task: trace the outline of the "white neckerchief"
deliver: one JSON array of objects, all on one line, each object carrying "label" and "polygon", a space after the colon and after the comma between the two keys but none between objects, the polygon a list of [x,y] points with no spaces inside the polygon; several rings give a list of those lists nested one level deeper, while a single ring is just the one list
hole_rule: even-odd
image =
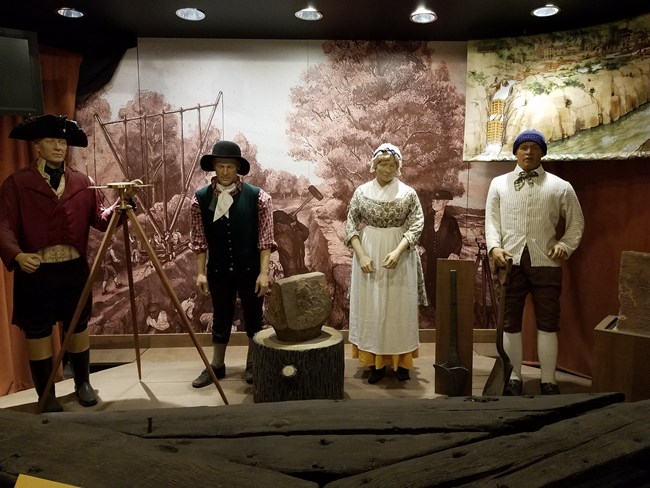
[{"label": "white neckerchief", "polygon": [[374,200],[382,202],[387,202],[392,201],[399,197],[400,190],[402,189],[398,178],[396,177],[382,187],[375,178],[371,181],[366,188],[366,196]]},{"label": "white neckerchief", "polygon": [[233,202],[231,194],[236,188],[236,184],[234,183],[226,187],[218,183],[217,184],[217,188],[220,192],[218,196],[217,203],[214,214],[213,222],[225,215],[229,219],[229,209]]}]

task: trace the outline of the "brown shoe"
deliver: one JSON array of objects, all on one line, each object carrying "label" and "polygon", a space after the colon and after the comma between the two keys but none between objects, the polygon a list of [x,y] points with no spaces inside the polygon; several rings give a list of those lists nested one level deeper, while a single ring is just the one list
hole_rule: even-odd
[{"label": "brown shoe", "polygon": [[558,385],[553,383],[541,383],[540,387],[540,391],[541,395],[559,395],[560,391]]},{"label": "brown shoe", "polygon": [[513,380],[509,380],[504,390],[504,396],[521,396],[523,392],[523,384],[521,380],[511,379]]},{"label": "brown shoe", "polygon": [[[202,388],[212,383],[212,379],[206,367],[201,373],[194,381],[193,379],[192,386],[195,388]],[[211,366],[215,375],[218,380],[224,378],[226,373],[225,364],[220,367]]]}]

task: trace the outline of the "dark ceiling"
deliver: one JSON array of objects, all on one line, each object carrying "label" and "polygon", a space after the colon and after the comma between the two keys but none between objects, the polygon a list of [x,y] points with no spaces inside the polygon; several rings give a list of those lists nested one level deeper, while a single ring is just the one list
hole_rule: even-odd
[{"label": "dark ceiling", "polygon": [[[0,27],[37,31],[41,43],[83,52],[114,46],[134,46],[137,37],[279,39],[354,39],[458,41],[528,35],[592,26],[633,17],[650,12],[650,2],[646,0],[619,0],[612,2],[588,0],[109,0],[9,0],[4,3]],[[409,13],[422,4],[438,13],[438,20],[432,24],[420,25],[410,22]],[[205,11],[206,19],[201,22],[188,22],[175,17],[175,10],[191,5]],[[324,19],[314,22],[298,20],[293,13],[309,3],[323,13]],[[548,18],[535,18],[530,15],[531,9],[553,2],[562,9],[558,15]],[[68,19],[56,15],[56,9],[61,6],[74,7],[85,12],[83,19]]]}]

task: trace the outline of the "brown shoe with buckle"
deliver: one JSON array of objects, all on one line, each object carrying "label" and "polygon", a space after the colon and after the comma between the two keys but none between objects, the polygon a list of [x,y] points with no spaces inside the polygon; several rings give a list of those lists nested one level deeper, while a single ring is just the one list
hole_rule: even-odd
[{"label": "brown shoe with buckle", "polygon": [[548,382],[550,383],[541,383],[540,387],[540,391],[541,395],[559,395],[560,391],[558,385],[553,383]]}]

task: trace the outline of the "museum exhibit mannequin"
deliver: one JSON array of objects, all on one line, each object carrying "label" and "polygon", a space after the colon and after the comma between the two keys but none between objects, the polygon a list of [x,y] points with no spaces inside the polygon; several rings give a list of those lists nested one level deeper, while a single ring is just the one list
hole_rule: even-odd
[{"label": "museum exhibit mannequin", "polygon": [[360,365],[370,367],[369,384],[377,383],[385,376],[387,366],[392,366],[400,382],[408,380],[419,345],[418,304],[427,305],[422,269],[417,244],[424,225],[423,212],[416,192],[399,180],[403,163],[401,151],[392,144],[382,144],[374,151],[370,165],[370,172],[376,175],[374,179],[358,187],[352,196],[346,223],[345,243],[354,250],[350,288],[349,340],[353,345],[353,357],[358,357]]},{"label": "museum exhibit mannequin", "polygon": [[[25,336],[32,378],[40,400],[53,370],[52,357],[52,326],[58,321],[62,322],[64,332],[68,329],[88,275],[87,248],[90,227],[105,231],[118,202],[106,208],[101,204],[101,194],[93,187],[93,181],[87,176],[71,167],[65,160],[69,146],[87,147],[87,136],[76,122],[65,117],[48,114],[28,119],[15,127],[8,137],[33,142],[38,158],[28,167],[16,171],[4,181],[0,190],[0,255],[7,269],[14,272],[14,305],[12,322],[22,329]],[[66,346],[66,352],[72,368],[77,399],[82,406],[97,404],[98,398],[89,381],[89,351],[90,345],[87,327],[91,315],[92,301],[90,296],[84,306],[79,320]],[[62,411],[53,386],[42,403],[44,412]]]},{"label": "museum exhibit mannequin", "polygon": [[[521,395],[524,389],[521,372],[522,352],[522,338],[521,331],[524,307],[527,295],[531,294],[535,312],[537,331],[537,346],[541,372],[540,390],[542,394],[559,394],[555,375],[558,352],[558,338],[562,276],[561,262],[569,258],[579,245],[584,231],[584,217],[575,192],[571,184],[544,170],[540,160],[548,153],[546,139],[541,132],[533,129],[521,132],[514,141],[513,152],[518,161],[514,171],[493,178],[489,188],[486,205],[485,230],[488,253],[498,266],[505,267],[507,258],[512,258],[513,264],[505,298],[504,347],[513,365],[513,373],[504,393],[508,395]],[[556,238],[556,229],[561,218],[566,222],[562,237]]]},{"label": "museum exhibit mannequin", "polygon": [[[249,173],[250,164],[242,155],[238,145],[230,141],[220,141],[213,145],[211,154],[201,157],[201,168],[206,172],[216,172],[210,183],[196,192],[191,205],[191,248],[197,255],[197,276],[196,285],[201,294],[210,294],[213,307],[212,332],[213,355],[211,365],[218,380],[226,376],[225,355],[231,332],[237,297],[240,299],[249,345],[244,376],[247,383],[252,384],[252,360],[250,343],[255,333],[263,328],[263,301],[269,287],[268,278],[270,255],[276,248],[273,236],[273,213],[271,196],[263,190],[244,182],[241,177]],[[191,384],[198,389],[211,383],[207,368]]]}]

